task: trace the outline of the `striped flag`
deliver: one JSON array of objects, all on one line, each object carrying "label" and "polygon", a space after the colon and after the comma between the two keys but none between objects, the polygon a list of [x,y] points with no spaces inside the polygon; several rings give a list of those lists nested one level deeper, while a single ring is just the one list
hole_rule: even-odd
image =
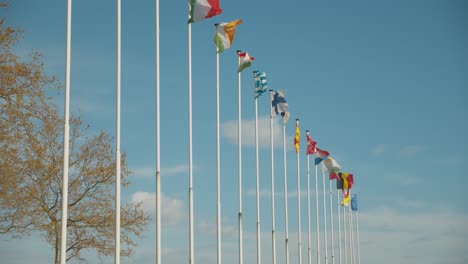
[{"label": "striped flag", "polygon": [[255,98],[257,98],[265,92],[267,91],[268,87],[266,77],[266,73],[262,71],[254,71],[254,94]]},{"label": "striped flag", "polygon": [[217,47],[217,52],[220,53],[227,49],[231,47],[236,31],[236,26],[242,24],[243,21],[240,19],[238,19],[228,23],[222,22],[224,23],[215,24],[216,28],[216,32],[214,37],[214,41]]},{"label": "striped flag", "polygon": [[250,57],[248,53],[246,52],[240,53],[242,52],[238,52],[238,55],[240,59],[240,63],[238,67],[238,72],[240,72],[244,69],[251,66],[254,59],[254,57]]},{"label": "striped flag", "polygon": [[189,18],[188,23],[192,23],[201,21],[208,18],[218,15],[222,13],[222,10],[219,5],[219,0],[188,0],[189,8]]}]

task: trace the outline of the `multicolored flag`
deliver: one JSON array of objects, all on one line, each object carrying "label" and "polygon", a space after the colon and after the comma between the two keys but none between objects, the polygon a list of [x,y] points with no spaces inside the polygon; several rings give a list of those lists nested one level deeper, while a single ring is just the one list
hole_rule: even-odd
[{"label": "multicolored flag", "polygon": [[297,153],[299,153],[300,147],[299,142],[300,144],[300,135],[299,122],[297,118],[296,121],[296,126],[295,133],[294,144],[296,152]]},{"label": "multicolored flag", "polygon": [[351,199],[351,208],[353,211],[357,211],[358,210],[357,199],[357,195],[354,195]]},{"label": "multicolored flag", "polygon": [[283,118],[283,124],[284,126],[287,122],[289,118],[290,114],[287,110],[288,108],[288,104],[284,97],[286,92],[282,91],[276,91],[272,99],[271,107],[271,115],[274,116],[279,113]]},{"label": "multicolored flag", "polygon": [[308,129],[306,132],[307,144],[306,154],[308,155],[313,154],[317,151],[316,144],[317,146],[317,142],[316,142],[310,137]]},{"label": "multicolored flag", "polygon": [[219,0],[188,0],[189,8],[189,18],[188,23],[192,23],[201,21],[208,18],[218,15],[222,13],[222,10],[219,5]]},{"label": "multicolored flag", "polygon": [[335,173],[341,170],[341,166],[332,158],[331,157],[327,157],[322,164],[322,172],[324,173],[328,172],[331,173]]},{"label": "multicolored flag", "polygon": [[257,98],[265,92],[266,92],[268,88],[267,83],[266,77],[266,73],[262,71],[254,71],[254,94],[255,98]]},{"label": "multicolored flag", "polygon": [[339,179],[337,181],[337,189],[342,189],[344,190],[351,189],[354,183],[353,174],[350,173],[340,172],[338,174]]},{"label": "multicolored flag", "polygon": [[350,200],[350,192],[348,189],[347,191],[343,190],[343,200],[341,204],[343,205],[341,206],[349,206]]},{"label": "multicolored flag", "polygon": [[254,57],[250,57],[248,53],[246,52],[240,53],[242,52],[238,51],[238,55],[240,59],[240,62],[238,68],[238,72],[240,72],[244,69],[251,66],[254,59]]},{"label": "multicolored flag", "polygon": [[243,21],[240,19],[238,19],[228,23],[222,22],[224,23],[215,24],[216,28],[216,32],[214,37],[214,41],[217,47],[217,52],[220,53],[227,49],[231,47],[236,31],[236,26],[242,24]]},{"label": "multicolored flag", "polygon": [[314,154],[316,155],[315,161],[315,165],[317,165],[319,164],[329,156],[329,152],[321,149],[320,150],[317,146],[316,151]]}]

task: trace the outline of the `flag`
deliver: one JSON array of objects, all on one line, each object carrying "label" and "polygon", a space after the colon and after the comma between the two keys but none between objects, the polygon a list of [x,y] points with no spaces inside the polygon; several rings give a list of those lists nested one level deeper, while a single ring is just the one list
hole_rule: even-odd
[{"label": "flag", "polygon": [[343,205],[341,206],[348,206],[350,202],[350,192],[349,190],[345,191],[343,189],[343,200],[341,204]]},{"label": "flag", "polygon": [[355,194],[351,199],[351,208],[353,211],[357,211],[358,210],[357,201],[357,197]]},{"label": "flag", "polygon": [[313,154],[317,151],[316,146],[317,142],[316,142],[309,136],[309,132],[307,129],[306,133],[307,143],[307,149],[306,151],[307,155]]},{"label": "flag", "polygon": [[324,173],[328,172],[333,173],[337,172],[341,170],[341,166],[332,158],[331,157],[327,157],[322,164],[322,172]]},{"label": "flag", "polygon": [[316,157],[315,160],[315,165],[316,165],[320,164],[323,160],[324,159],[320,157]]},{"label": "flag", "polygon": [[227,49],[231,47],[236,31],[236,26],[242,24],[243,21],[240,19],[238,19],[228,23],[222,22],[224,23],[215,24],[216,28],[216,32],[214,37],[214,41],[217,47],[217,52],[220,53]]},{"label": "flag", "polygon": [[315,154],[319,157],[323,158],[323,160],[325,156],[326,157],[330,155],[328,151],[320,149],[321,148],[316,148],[316,152]]},{"label": "flag", "polygon": [[341,172],[338,173],[339,178],[342,183],[340,183],[342,187],[340,188],[338,188],[338,180],[337,183],[337,188],[339,189],[343,189],[343,190],[347,189],[351,189],[354,183],[353,174],[349,173]]},{"label": "flag", "polygon": [[296,153],[299,153],[300,145],[299,147],[300,140],[300,136],[299,121],[300,120],[296,119],[296,128],[295,133],[294,144],[296,151]]},{"label": "flag", "polygon": [[238,67],[238,72],[240,72],[244,69],[251,66],[252,62],[254,59],[252,56],[251,58],[247,52],[241,53],[239,50],[238,55],[240,58],[240,63]]},{"label": "flag", "polygon": [[339,174],[338,172],[336,181],[337,185],[337,189],[343,189],[343,180],[340,175],[340,172]]},{"label": "flag", "polygon": [[284,126],[287,122],[289,118],[290,114],[287,110],[288,108],[288,104],[284,97],[285,93],[284,91],[276,91],[272,99],[272,104],[271,115],[274,116],[277,114],[281,114],[283,118],[283,124]]},{"label": "flag", "polygon": [[329,172],[329,180],[338,180],[339,178],[338,174],[336,173],[339,171],[333,171],[333,170]]},{"label": "flag", "polygon": [[201,21],[208,18],[218,15],[222,13],[222,10],[219,5],[219,0],[188,0],[189,8],[189,18],[188,23],[192,23]]},{"label": "flag", "polygon": [[254,92],[255,98],[257,98],[265,92],[268,88],[267,86],[266,73],[261,71],[254,71]]}]

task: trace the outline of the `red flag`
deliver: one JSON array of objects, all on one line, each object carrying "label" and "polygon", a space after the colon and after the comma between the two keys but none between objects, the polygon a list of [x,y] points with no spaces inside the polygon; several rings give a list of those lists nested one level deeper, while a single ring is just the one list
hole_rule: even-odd
[{"label": "red flag", "polygon": [[338,175],[335,171],[330,171],[329,176],[329,180],[340,179]]},{"label": "red flag", "polygon": [[307,155],[314,154],[317,150],[316,146],[317,142],[314,141],[309,135],[309,131],[306,131],[307,145],[306,153]]},{"label": "red flag", "polygon": [[316,155],[317,155],[321,158],[323,158],[330,155],[328,151],[327,151],[320,149],[317,147],[316,150]]}]

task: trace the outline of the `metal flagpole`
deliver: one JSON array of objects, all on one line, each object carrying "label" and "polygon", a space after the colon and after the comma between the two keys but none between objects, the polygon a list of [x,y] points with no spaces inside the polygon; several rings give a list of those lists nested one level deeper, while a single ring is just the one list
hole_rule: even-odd
[{"label": "metal flagpole", "polygon": [[335,264],[334,247],[334,229],[333,224],[334,226],[333,215],[333,193],[332,184],[332,180],[329,180],[330,198],[330,216],[331,242],[331,260],[332,264]]},{"label": "metal flagpole", "polygon": [[121,165],[120,142],[120,115],[121,93],[121,1],[117,0],[117,45],[116,49],[117,54],[116,73],[116,136],[116,165],[115,188],[115,257],[114,255],[115,264],[120,264],[120,218],[121,204],[120,206],[121,198]]},{"label": "metal flagpole", "polygon": [[352,263],[355,264],[355,246],[354,233],[354,229],[353,218],[352,213],[353,215],[351,208],[350,209],[350,222],[351,230],[352,248]]},{"label": "metal flagpole", "polygon": [[216,160],[217,182],[217,264],[221,264],[221,207],[220,202],[221,204],[220,197],[220,131],[219,126],[220,128],[219,119],[220,114],[219,107],[219,53],[217,47],[216,58]]},{"label": "metal flagpole", "polygon": [[159,26],[159,0],[156,0],[156,64],[156,228],[157,242],[156,240],[157,248],[156,253],[157,257],[156,262],[157,264],[161,264],[161,258],[162,254],[161,247],[161,200],[160,161],[160,71],[159,38],[160,33]]},{"label": "metal flagpole", "polygon": [[192,69],[191,46],[191,23],[188,23],[188,119],[188,123],[189,139],[188,137],[189,145],[189,191],[188,189],[189,195],[189,264],[194,264],[194,234],[193,211],[193,170],[192,161],[193,163],[192,154]]},{"label": "metal flagpole", "polygon": [[[298,264],[302,264],[302,243],[301,224],[301,214],[300,195],[300,163],[299,154],[299,150],[298,148],[296,153],[297,163],[297,190],[298,210]],[[296,119],[296,127],[300,126],[299,125],[299,119]]]},{"label": "metal flagpole", "polygon": [[[349,233],[349,249],[350,259],[350,263],[353,264],[353,259],[352,242],[352,232],[351,217],[351,213],[350,205],[348,205],[348,213],[347,211]],[[348,196],[349,194],[349,189],[348,191]]]},{"label": "metal flagpole", "polygon": [[347,230],[346,211],[345,209],[346,207],[342,205],[343,213],[343,218],[344,234],[343,233],[344,239],[344,254],[345,264],[348,264],[348,254],[347,237]]},{"label": "metal flagpole", "polygon": [[337,201],[338,225],[338,232],[339,256],[339,264],[342,264],[342,249],[341,244],[342,246],[341,226],[341,213],[339,201],[340,197],[338,190],[337,193]]},{"label": "metal flagpole", "polygon": [[327,232],[327,220],[326,197],[325,176],[325,175],[322,170],[322,178],[323,196],[323,208],[324,226],[324,239],[325,257],[325,262],[323,263],[327,264],[328,262],[328,251]]},{"label": "metal flagpole", "polygon": [[67,0],[67,26],[66,35],[66,69],[65,84],[64,127],[64,153],[63,168],[62,191],[62,203],[61,226],[61,252],[60,258],[61,264],[65,264],[67,259],[66,254],[67,224],[68,212],[68,179],[69,157],[69,112],[70,82],[71,50],[71,32],[72,0]]},{"label": "metal flagpole", "polygon": [[270,138],[271,160],[271,195],[272,217],[272,256],[273,264],[276,264],[276,245],[275,224],[275,195],[274,174],[274,156],[273,135],[273,117],[271,109],[271,103],[273,100],[273,90],[269,90],[270,92]]},{"label": "metal flagpole", "polygon": [[288,241],[289,243],[288,232],[288,206],[287,199],[288,201],[287,181],[287,177],[286,156],[286,127],[284,123],[283,124],[283,154],[284,174],[284,192],[285,212],[285,248],[286,264],[289,264],[289,246]]},{"label": "metal flagpole", "polygon": [[[307,216],[308,230],[308,264],[310,264],[312,263],[311,244],[311,239],[310,212],[310,166],[309,155],[307,155],[307,209],[308,207],[307,211],[308,217]],[[306,133],[308,137],[309,134],[309,131],[307,129]]]},{"label": "metal flagpole", "polygon": [[356,227],[357,239],[357,243],[358,259],[358,264],[360,264],[360,246],[359,229],[359,223],[358,212],[356,209]]},{"label": "metal flagpole", "polygon": [[319,222],[319,205],[318,198],[319,198],[318,191],[318,171],[316,163],[315,166],[315,183],[316,207],[316,227],[317,245],[317,264],[320,264],[321,260],[320,251],[320,241]]},{"label": "metal flagpole", "polygon": [[259,149],[258,142],[258,107],[257,96],[254,96],[255,119],[255,146],[256,168],[256,198],[257,220],[257,264],[261,264],[261,247],[260,242],[261,244],[260,227],[260,207],[259,186],[260,182],[259,181],[259,154],[258,147]]},{"label": "metal flagpole", "polygon": [[[242,72],[238,71],[238,191],[239,189],[238,198],[239,211],[238,216],[238,225],[239,247],[239,264],[243,264],[243,248],[242,244],[243,240],[242,227],[242,147],[241,112],[241,73]],[[240,59],[239,54],[241,51],[237,49],[238,66],[240,66]]]}]

